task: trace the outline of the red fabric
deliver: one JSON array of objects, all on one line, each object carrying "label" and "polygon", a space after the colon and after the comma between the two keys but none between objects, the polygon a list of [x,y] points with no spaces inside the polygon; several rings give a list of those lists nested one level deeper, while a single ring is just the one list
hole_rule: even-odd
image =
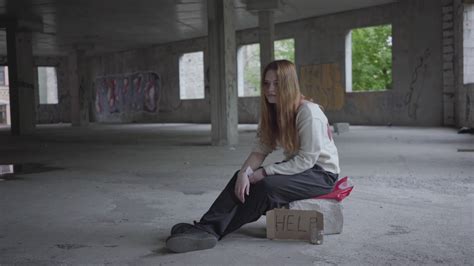
[{"label": "red fabric", "polygon": [[315,199],[331,199],[336,200],[340,202],[341,201],[350,194],[354,186],[353,185],[349,178],[347,176],[337,181],[332,192],[329,193],[321,196],[315,197]]}]

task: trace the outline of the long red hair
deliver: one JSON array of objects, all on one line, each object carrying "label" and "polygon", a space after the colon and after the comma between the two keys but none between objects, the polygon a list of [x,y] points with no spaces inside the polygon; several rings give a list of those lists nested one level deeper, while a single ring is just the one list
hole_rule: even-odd
[{"label": "long red hair", "polygon": [[[286,151],[293,153],[299,149],[299,142],[298,133],[296,127],[296,112],[302,97],[300,90],[295,64],[287,60],[278,60],[270,63],[266,66],[262,74],[261,90],[260,121],[258,136],[262,142],[274,150],[278,144],[283,147]],[[272,104],[267,101],[264,91],[264,84],[266,75],[269,70],[275,71],[278,83],[277,92],[277,104]]]}]

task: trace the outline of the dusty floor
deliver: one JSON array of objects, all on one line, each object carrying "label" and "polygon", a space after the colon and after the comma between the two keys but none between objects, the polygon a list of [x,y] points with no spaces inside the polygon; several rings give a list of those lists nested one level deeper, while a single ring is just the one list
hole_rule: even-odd
[{"label": "dusty floor", "polygon": [[[350,132],[335,136],[341,159],[342,174],[351,176],[355,185],[353,193],[344,202],[345,225],[343,234],[325,237],[323,245],[319,246],[297,241],[273,241],[265,239],[265,220],[261,219],[224,239],[214,249],[182,254],[170,254],[163,245],[172,225],[178,222],[197,220],[209,206],[235,170],[239,168],[250,149],[255,133],[255,125],[240,126],[240,144],[234,148],[209,146],[209,125],[174,124],[170,125],[137,125],[94,125],[85,129],[72,128],[68,125],[40,126],[36,134],[29,137],[11,137],[6,129],[0,130],[0,164],[15,163],[39,163],[45,167],[38,169],[33,165],[24,165],[23,172],[0,180],[0,264],[53,265],[57,264],[200,265],[372,265],[474,265],[474,151],[474,135],[458,134],[453,128],[351,127]],[[281,153],[270,156],[269,160],[280,160]]]}]

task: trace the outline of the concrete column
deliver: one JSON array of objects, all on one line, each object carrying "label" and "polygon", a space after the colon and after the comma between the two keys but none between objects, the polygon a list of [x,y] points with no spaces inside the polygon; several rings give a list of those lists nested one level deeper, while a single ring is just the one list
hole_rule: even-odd
[{"label": "concrete column", "polygon": [[32,36],[31,32],[22,31],[18,31],[16,25],[6,27],[7,39],[7,63],[9,70],[9,86],[11,117],[11,134],[17,136],[32,133],[35,128],[36,119],[34,83],[34,65],[32,47]]},{"label": "concrete column", "polygon": [[453,27],[454,23],[453,10],[453,1],[447,1],[446,5],[442,6],[442,29],[443,75],[443,124],[446,126],[453,126],[455,123],[455,80],[454,76],[455,72],[454,61],[454,43],[455,39]]},{"label": "concrete column", "polygon": [[272,10],[262,10],[258,12],[259,22],[259,32],[260,54],[260,60],[262,72],[266,65],[274,60],[274,16]]},{"label": "concrete column", "polygon": [[238,132],[237,128],[238,124],[237,94],[236,73],[236,55],[235,30],[233,14],[234,10],[233,5],[233,0],[208,0],[208,4],[207,8],[208,14],[208,48],[210,75],[210,92],[211,114],[211,137],[213,145],[236,145],[238,142]]},{"label": "concrete column", "polygon": [[278,9],[279,5],[279,0],[246,0],[247,10],[251,12],[258,12],[259,29],[260,57],[261,68],[262,72],[267,64],[274,60],[274,10]]},{"label": "concrete column", "polygon": [[87,126],[89,123],[89,115],[90,97],[89,89],[86,85],[87,79],[87,68],[85,55],[85,51],[82,49],[75,49],[69,54],[68,61],[68,72],[71,100],[71,118],[72,126]]}]

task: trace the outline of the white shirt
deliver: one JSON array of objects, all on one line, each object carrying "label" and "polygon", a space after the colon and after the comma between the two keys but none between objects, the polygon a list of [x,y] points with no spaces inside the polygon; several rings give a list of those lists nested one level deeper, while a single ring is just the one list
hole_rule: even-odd
[{"label": "white shirt", "polygon": [[[263,166],[265,172],[269,175],[280,174],[287,175],[291,175],[300,173],[311,168],[316,164],[325,170],[336,174],[340,173],[338,154],[332,135],[327,118],[317,104],[305,100],[299,107],[297,111],[296,121],[296,125],[299,136],[300,143],[300,147],[295,154],[291,154],[287,151],[283,151],[287,159],[280,163],[276,163]],[[267,155],[273,151],[272,149],[258,140],[253,150],[255,152]]]}]

